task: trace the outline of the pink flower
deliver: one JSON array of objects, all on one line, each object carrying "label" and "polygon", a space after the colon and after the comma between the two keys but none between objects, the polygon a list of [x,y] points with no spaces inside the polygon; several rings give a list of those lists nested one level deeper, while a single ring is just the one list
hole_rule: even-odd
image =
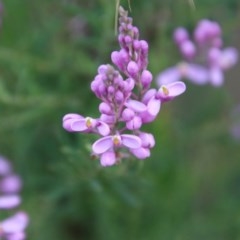
[{"label": "pink flower", "polygon": [[85,118],[78,114],[66,114],[63,118],[63,126],[67,131],[74,132],[96,132],[103,136],[105,136],[109,134],[110,130],[108,125],[104,122],[100,120],[94,119],[90,117],[87,117]]},{"label": "pink flower", "polygon": [[148,123],[153,121],[157,116],[159,112],[161,107],[161,103],[160,99],[158,99],[157,100],[156,95],[154,95],[147,101],[146,106],[147,107],[146,111],[140,113],[140,117],[141,117],[143,123]]},{"label": "pink flower", "polygon": [[158,86],[182,80],[182,79],[186,79],[194,83],[201,85],[207,83],[209,77],[207,68],[201,66],[201,65],[190,63],[184,62],[182,62],[173,67],[168,68],[160,73],[157,77],[156,79]]},{"label": "pink flower", "polygon": [[164,85],[162,85],[159,89],[156,95],[156,98],[161,100],[162,101],[169,101],[185,92],[186,88],[186,86],[183,82],[179,81]]},{"label": "pink flower", "polygon": [[236,49],[231,47],[226,48],[222,50],[218,48],[215,47],[210,49],[208,54],[209,70],[209,81],[213,86],[217,87],[222,85],[224,81],[224,71],[227,70],[232,67],[237,63],[238,59],[238,53]]},{"label": "pink flower", "polygon": [[29,220],[27,214],[24,212],[19,212],[14,215],[2,221],[0,221],[0,238],[3,237],[7,240],[23,240],[25,239],[25,235],[24,231],[28,224]]},{"label": "pink flower", "polygon": [[92,146],[92,149],[95,154],[102,154],[105,152],[106,152],[111,149],[118,148],[123,146],[127,148],[132,149],[139,148],[141,145],[141,139],[138,137],[134,135],[128,134],[115,134],[117,135],[112,135],[101,138],[95,142]]},{"label": "pink flower", "polygon": [[155,141],[153,135],[149,133],[141,132],[139,135],[140,138],[142,142],[141,147],[137,149],[132,149],[130,150],[133,155],[139,159],[144,159],[148,157],[150,157],[150,148],[154,147],[155,143]]},{"label": "pink flower", "polygon": [[150,89],[143,97],[142,102],[145,103],[146,109],[146,110],[141,112],[140,115],[141,118],[143,123],[151,122],[155,119],[159,112],[161,107],[161,103],[171,100],[185,92],[186,88],[186,86],[183,82],[179,81],[175,82],[174,82],[164,85],[161,86],[157,92],[155,89]]},{"label": "pink flower", "polygon": [[199,44],[203,44],[210,43],[214,44],[215,43],[214,40],[219,38],[220,36],[221,38],[221,28],[217,22],[211,21],[207,19],[203,19],[199,21],[194,31],[194,40]]},{"label": "pink flower", "polygon": [[[110,166],[115,164],[125,157],[129,157],[129,152],[136,157],[143,159],[150,155],[150,147],[143,145],[142,140],[146,141],[146,137],[141,139],[141,129],[144,124],[153,121],[157,116],[160,110],[161,103],[172,99],[179,95],[185,91],[185,85],[179,82],[170,84],[168,82],[158,90],[149,88],[153,78],[152,74],[148,69],[148,54],[149,48],[148,43],[144,40],[139,39],[139,32],[138,28],[132,25],[132,18],[128,16],[128,12],[119,6],[119,31],[118,38],[120,49],[111,53],[111,60],[115,66],[108,64],[100,65],[98,69],[97,74],[91,84],[91,91],[102,101],[99,105],[100,116],[96,119],[89,117],[84,117],[78,114],[72,113],[65,115],[63,119],[63,128],[70,132],[93,133],[104,136],[93,143],[92,148],[93,154],[98,156],[102,166]],[[180,29],[176,35],[176,40],[184,53],[188,59],[193,57],[196,52],[194,43],[189,39],[188,34],[185,29]],[[170,79],[172,81],[179,81],[184,74],[184,65],[172,69],[169,72],[174,79]],[[168,81],[170,76],[166,76]]]},{"label": "pink flower", "polygon": [[170,67],[163,71],[158,75],[156,80],[158,85],[160,85],[182,80],[187,80],[200,85],[209,83],[216,87],[221,86],[224,81],[224,71],[234,66],[238,60],[238,50],[232,47],[228,47],[222,50],[222,45],[223,43],[221,29],[220,25],[216,22],[204,19],[197,24],[191,39],[185,28],[177,28],[174,32],[174,40],[183,58],[181,62],[174,66]]}]

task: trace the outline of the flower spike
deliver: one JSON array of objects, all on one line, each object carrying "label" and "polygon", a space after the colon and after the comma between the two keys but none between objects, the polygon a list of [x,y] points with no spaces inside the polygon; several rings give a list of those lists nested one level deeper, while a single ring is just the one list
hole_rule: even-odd
[{"label": "flower spike", "polygon": [[[131,155],[139,159],[145,159],[151,155],[150,149],[155,145],[154,136],[149,133],[144,133],[140,130],[144,124],[154,121],[160,110],[162,103],[171,100],[184,92],[186,87],[183,82],[172,83],[161,86],[159,90],[150,87],[153,78],[152,74],[148,69],[148,55],[149,47],[148,42],[139,38],[139,31],[137,27],[133,25],[133,19],[128,16],[128,12],[119,6],[119,17],[118,40],[120,46],[120,50],[114,50],[111,54],[111,58],[113,65],[108,64],[102,65],[98,68],[97,74],[91,84],[91,90],[100,101],[99,108],[100,115],[99,118],[84,117],[75,113],[66,114],[63,118],[63,128],[69,132],[93,133],[101,137],[93,143],[92,148],[93,155],[99,157],[101,165],[105,167],[114,165],[122,159]],[[194,54],[194,47],[190,48],[191,43],[186,44],[185,50],[189,55]],[[179,72],[174,70],[180,76],[175,76],[173,80],[181,78]],[[179,41],[185,39],[182,32],[182,36],[178,37]]]}]

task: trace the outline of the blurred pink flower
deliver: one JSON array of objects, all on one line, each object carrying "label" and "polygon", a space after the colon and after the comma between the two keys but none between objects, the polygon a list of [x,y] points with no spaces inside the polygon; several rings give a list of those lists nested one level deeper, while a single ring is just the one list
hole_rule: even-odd
[{"label": "blurred pink flower", "polygon": [[232,47],[222,48],[223,41],[221,36],[222,32],[220,25],[216,22],[205,19],[199,21],[194,31],[192,39],[186,29],[181,26],[174,31],[173,38],[182,56],[182,60],[177,64],[166,69],[159,73],[156,79],[157,84],[160,85],[182,80],[187,80],[200,85],[209,83],[216,87],[222,86],[224,82],[224,72],[234,66],[238,60],[238,53],[237,49]]},{"label": "blurred pink flower", "polygon": [[21,199],[19,195],[3,195],[5,196],[0,196],[0,209],[10,209],[16,207],[21,203]]},{"label": "blurred pink flower", "polygon": [[9,240],[23,240],[25,239],[25,235],[24,231],[27,226],[29,221],[28,216],[25,212],[17,212],[16,214],[0,222],[0,239],[2,239],[1,237],[4,237],[4,239]]},{"label": "blurred pink flower", "polygon": [[21,178],[19,176],[12,174],[6,176],[0,180],[0,192],[7,193],[15,193],[20,191],[22,184]]}]

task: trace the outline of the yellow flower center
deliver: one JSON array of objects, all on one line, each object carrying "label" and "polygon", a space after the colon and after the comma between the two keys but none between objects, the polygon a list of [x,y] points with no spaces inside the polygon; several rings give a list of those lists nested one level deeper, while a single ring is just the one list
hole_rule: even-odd
[{"label": "yellow flower center", "polygon": [[88,117],[87,119],[86,117],[86,125],[89,129],[92,125],[92,119]]},{"label": "yellow flower center", "polygon": [[118,135],[114,135],[116,136],[113,136],[112,141],[113,139],[113,143],[116,147],[117,146],[121,144],[121,140],[119,136]]},{"label": "yellow flower center", "polygon": [[161,87],[164,94],[164,95],[168,96],[169,95],[169,91],[167,87],[163,86]]}]

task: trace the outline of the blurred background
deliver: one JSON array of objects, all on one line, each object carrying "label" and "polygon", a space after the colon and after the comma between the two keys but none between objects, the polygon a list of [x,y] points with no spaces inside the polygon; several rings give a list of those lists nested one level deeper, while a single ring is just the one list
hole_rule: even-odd
[{"label": "blurred background", "polygon": [[[109,168],[102,168],[99,162],[90,158],[90,145],[96,138],[92,136],[69,133],[62,129],[62,116],[70,111],[97,118],[99,101],[90,90],[90,84],[96,74],[99,64],[110,63],[110,53],[119,48],[114,30],[115,1],[103,0],[43,0],[39,1],[25,0],[4,0],[1,7],[0,58],[0,153],[12,162],[15,170],[23,179],[24,187],[22,192],[23,204],[18,208],[28,212],[31,220],[27,230],[28,239],[37,240],[116,240],[120,239],[157,240],[235,240],[240,238],[240,136],[231,132],[233,124],[240,124],[239,112],[233,111],[240,103],[240,63],[226,73],[224,87],[216,88],[209,85],[199,86],[187,82],[187,92],[174,101],[164,105],[156,121],[147,125],[144,129],[154,134],[156,139],[156,144],[149,159],[142,161],[134,159],[125,160],[119,165]],[[134,23],[140,30],[140,38],[148,41],[150,46],[149,61],[149,68],[155,75],[164,69],[176,63],[181,59],[172,38],[173,29],[181,25],[192,31],[199,19],[206,18],[219,22],[223,30],[224,45],[240,48],[240,4],[238,0],[195,0],[195,9],[188,0],[131,0],[131,15],[134,19]],[[122,0],[121,4],[128,10],[128,0]]]}]

